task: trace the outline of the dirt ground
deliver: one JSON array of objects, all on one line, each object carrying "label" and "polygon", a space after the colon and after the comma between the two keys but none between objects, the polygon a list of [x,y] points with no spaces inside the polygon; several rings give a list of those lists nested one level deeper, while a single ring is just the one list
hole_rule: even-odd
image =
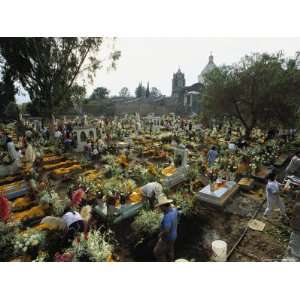
[{"label": "dirt ground", "polygon": [[[248,229],[246,235],[233,252],[228,261],[233,262],[276,261],[280,261],[284,258],[290,234],[290,230],[289,226],[283,224],[280,219],[279,212],[275,211],[271,218],[267,221],[262,218],[265,207],[265,203],[261,207],[262,198],[255,206],[251,197],[248,201],[248,207],[249,213],[245,217],[245,202],[241,211],[226,212],[223,208],[218,208],[205,206],[198,202],[195,208],[195,214],[188,216],[183,216],[180,221],[178,228],[178,238],[176,242],[176,259],[180,258],[184,258],[190,261],[201,262],[205,262],[210,261],[211,253],[211,242],[217,239],[224,240],[228,246],[228,253],[237,242],[247,226],[251,214],[260,208],[256,218],[266,224],[264,230],[261,232]],[[132,242],[132,235],[130,227],[132,220],[128,220],[115,229],[116,239],[119,245],[116,252],[119,257],[120,261],[155,261],[152,251],[156,242],[157,236],[150,237],[137,247]],[[289,216],[293,205],[293,201],[287,197],[284,200],[286,204]],[[239,191],[236,196],[232,199],[233,202],[238,201],[242,197]]]}]

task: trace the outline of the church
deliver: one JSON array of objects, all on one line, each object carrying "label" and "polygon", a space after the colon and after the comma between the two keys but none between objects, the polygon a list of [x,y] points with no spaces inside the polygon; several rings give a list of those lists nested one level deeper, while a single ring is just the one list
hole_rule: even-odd
[{"label": "church", "polygon": [[[198,76],[197,82],[189,86],[186,85],[185,75],[179,67],[177,72],[173,74],[172,83],[172,92],[170,96],[162,96],[153,98],[151,97],[145,97],[126,99],[122,99],[118,98],[114,99],[110,99],[111,104],[111,114],[121,115],[131,113],[139,113],[142,117],[152,112],[156,115],[162,115],[168,113],[175,113],[179,115],[191,115],[196,114],[201,111],[201,104],[199,100],[204,80],[204,76],[216,68],[213,55],[210,53],[208,63]],[[93,108],[85,113],[95,114],[97,109]]]},{"label": "church", "polygon": [[177,72],[173,74],[172,83],[172,97],[178,104],[178,109],[181,113],[188,114],[198,113],[201,109],[201,106],[199,102],[199,99],[205,76],[207,74],[213,70],[217,67],[214,62],[214,58],[212,54],[210,54],[208,63],[201,72],[198,76],[198,81],[190,86],[185,86],[185,77],[180,68],[179,68]]}]

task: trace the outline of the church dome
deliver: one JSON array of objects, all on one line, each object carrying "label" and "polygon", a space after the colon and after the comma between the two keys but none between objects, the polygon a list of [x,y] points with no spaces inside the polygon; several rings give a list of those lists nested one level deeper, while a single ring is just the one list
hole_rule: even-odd
[{"label": "church dome", "polygon": [[203,83],[204,81],[204,76],[210,72],[214,69],[216,68],[216,66],[213,59],[214,59],[213,55],[211,53],[209,57],[209,61],[208,63],[202,71],[198,77],[198,82]]}]

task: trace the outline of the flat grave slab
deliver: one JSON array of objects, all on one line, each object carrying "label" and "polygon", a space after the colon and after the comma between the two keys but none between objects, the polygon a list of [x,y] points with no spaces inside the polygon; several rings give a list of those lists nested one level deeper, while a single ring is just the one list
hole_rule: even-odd
[{"label": "flat grave slab", "polygon": [[232,181],[227,181],[222,187],[218,188],[213,192],[211,192],[210,184],[206,186],[198,192],[197,197],[199,200],[207,203],[222,207],[225,205],[229,198],[235,194],[239,188],[239,186],[236,182]]}]

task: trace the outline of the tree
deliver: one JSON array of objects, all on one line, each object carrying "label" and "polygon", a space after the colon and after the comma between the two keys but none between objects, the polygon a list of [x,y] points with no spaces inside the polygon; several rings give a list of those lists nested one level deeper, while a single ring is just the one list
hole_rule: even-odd
[{"label": "tree", "polygon": [[145,87],[141,84],[143,83],[141,81],[135,91],[135,94],[137,98],[144,97],[145,97],[146,91]]},{"label": "tree", "polygon": [[6,105],[5,114],[8,119],[14,120],[18,120],[19,118],[19,109],[16,103],[14,102],[9,102],[7,106]]},{"label": "tree", "polygon": [[110,92],[107,88],[103,87],[99,87],[95,89],[94,90],[91,96],[90,95],[90,100],[100,100],[108,98],[108,96]]},{"label": "tree", "polygon": [[15,95],[18,91],[14,84],[15,78],[13,73],[9,67],[4,65],[2,67],[2,71],[1,75],[2,79],[0,82],[0,116],[4,117],[4,113],[5,109],[10,102],[15,102]]},{"label": "tree", "polygon": [[124,87],[120,90],[119,95],[120,97],[129,98],[130,96],[130,92],[128,88],[126,87]]},{"label": "tree", "polygon": [[[0,53],[9,67],[14,70],[17,78],[28,93],[32,102],[32,105],[39,114],[49,117],[67,103],[71,104],[71,101],[74,91],[73,87],[75,83],[79,84],[79,78],[88,78],[91,82],[95,75],[96,70],[101,67],[102,62],[98,56],[99,51],[103,44],[103,38],[79,38],[75,37],[55,38],[0,38]],[[115,67],[115,62],[120,56],[120,52],[116,51],[110,54],[111,65]]]},{"label": "tree", "polygon": [[148,98],[149,98],[150,94],[149,82],[148,81],[147,86],[145,93],[145,97]]},{"label": "tree", "polygon": [[266,127],[282,125],[285,126],[292,126],[297,117],[297,107],[299,107],[300,95],[300,72],[297,68],[294,60],[285,59],[280,51],[279,53],[271,55],[266,53],[260,54],[247,55],[237,64],[229,66],[223,66],[212,71],[205,76],[202,98],[205,112],[212,117],[222,117],[224,114],[238,118],[245,128],[247,137],[249,137],[252,129],[256,126]]},{"label": "tree", "polygon": [[158,97],[162,96],[162,95],[161,91],[157,88],[156,87],[152,87],[150,91],[150,96],[154,98],[158,98]]}]

